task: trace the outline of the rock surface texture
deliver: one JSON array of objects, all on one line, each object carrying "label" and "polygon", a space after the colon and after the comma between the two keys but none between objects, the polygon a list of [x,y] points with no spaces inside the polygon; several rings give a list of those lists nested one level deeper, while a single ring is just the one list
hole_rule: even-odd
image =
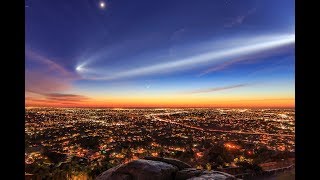
[{"label": "rock surface texture", "polygon": [[168,158],[152,157],[145,157],[145,159],[141,159],[132,161],[128,163],[119,165],[108,170],[99,175],[95,180],[235,180],[238,179],[229,174],[217,171],[206,171],[200,170],[193,168],[189,165],[181,161],[173,159]]}]

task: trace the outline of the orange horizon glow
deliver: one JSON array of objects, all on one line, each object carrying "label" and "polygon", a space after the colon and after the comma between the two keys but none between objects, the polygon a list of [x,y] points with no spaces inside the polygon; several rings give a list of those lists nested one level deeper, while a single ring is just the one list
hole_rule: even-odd
[{"label": "orange horizon glow", "polygon": [[88,107],[95,108],[93,107],[128,108],[132,108],[136,107],[139,108],[143,107],[148,108],[148,107],[153,108],[157,107],[178,108],[178,107],[185,108],[242,108],[295,108],[295,98],[263,99],[251,99],[233,100],[229,100],[201,99],[183,99],[175,98],[171,99],[151,98],[135,99],[117,98],[119,99],[101,100],[90,100],[78,102],[66,101],[68,102],[55,102],[44,100],[41,101],[33,99],[26,99],[25,104],[26,107],[84,107],[82,108]]}]

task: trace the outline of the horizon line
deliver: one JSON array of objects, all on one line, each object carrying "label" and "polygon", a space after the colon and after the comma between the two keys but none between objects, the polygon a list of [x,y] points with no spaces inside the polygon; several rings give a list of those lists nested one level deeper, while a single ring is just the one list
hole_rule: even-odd
[{"label": "horizon line", "polygon": [[25,106],[25,108],[89,108],[94,109],[92,108],[100,109],[98,108],[113,109],[117,109],[115,108],[124,109],[147,109],[166,108],[168,109],[173,108],[201,108],[205,109],[206,108],[210,108],[235,109],[241,108],[244,109],[295,109],[295,106],[291,107],[278,106],[274,106],[256,107],[252,107],[236,106],[232,107],[218,106],[213,107],[207,106],[200,107],[194,106],[194,107],[176,106],[177,107],[170,106],[172,107],[165,106],[161,106],[157,107],[153,106],[140,107],[128,107],[130,106],[124,107],[126,106],[121,107],[101,106]]}]

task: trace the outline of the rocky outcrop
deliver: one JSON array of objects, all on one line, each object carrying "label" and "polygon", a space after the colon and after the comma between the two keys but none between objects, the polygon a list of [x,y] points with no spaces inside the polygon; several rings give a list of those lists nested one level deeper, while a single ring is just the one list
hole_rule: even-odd
[{"label": "rocky outcrop", "polygon": [[179,170],[186,169],[186,168],[190,168],[192,167],[188,164],[184,162],[174,159],[170,158],[154,157],[147,156],[147,157],[142,158],[144,159],[156,161],[159,161],[167,163],[175,166],[178,167]]},{"label": "rocky outcrop", "polygon": [[173,159],[168,158],[152,157],[145,157],[147,158],[137,160],[124,164],[119,165],[104,172],[97,177],[96,180],[210,180],[237,180],[234,176],[222,172],[216,171],[205,171],[193,168],[189,165],[181,161]]},{"label": "rocky outcrop", "polygon": [[188,180],[233,180],[238,179],[233,176],[229,174],[223,172],[217,171],[204,171],[199,175],[201,176],[189,178]]},{"label": "rocky outcrop", "polygon": [[227,177],[221,174],[217,174],[213,173],[214,174],[204,174],[198,177],[194,177],[187,179],[190,180],[233,180],[234,178]]},{"label": "rocky outcrop", "polygon": [[161,180],[165,179],[169,180],[173,180],[176,172],[179,171],[177,167],[170,164],[159,161],[156,161],[140,159],[138,160],[132,161],[126,164],[123,164],[110,169],[106,171],[97,177],[97,180],[136,180],[134,179],[143,180]]},{"label": "rocky outcrop", "polygon": [[178,180],[183,180],[198,176],[202,173],[202,171],[195,168],[188,168],[181,170],[176,173],[175,179]]}]

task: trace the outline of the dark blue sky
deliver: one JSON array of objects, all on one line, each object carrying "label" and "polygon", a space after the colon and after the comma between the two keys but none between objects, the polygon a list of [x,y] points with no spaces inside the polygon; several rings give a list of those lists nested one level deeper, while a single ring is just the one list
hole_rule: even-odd
[{"label": "dark blue sky", "polygon": [[[177,92],[188,92],[194,89],[208,89],[216,87],[227,87],[237,84],[246,84],[245,88],[234,89],[236,95],[229,90],[230,96],[250,98],[249,93],[260,94],[262,99],[275,97],[280,98],[294,98],[294,0],[200,0],[196,1],[186,0],[111,0],[107,1],[93,0],[26,0],[26,93],[28,97],[48,100],[47,93],[75,94],[90,98],[97,97],[105,99],[124,96],[130,94],[137,97],[165,95],[171,96]],[[217,96],[214,91],[205,95],[213,99]],[[263,88],[264,84],[268,84],[269,94]],[[100,3],[105,3],[105,7],[101,8]],[[242,95],[237,92],[243,91]]]}]

